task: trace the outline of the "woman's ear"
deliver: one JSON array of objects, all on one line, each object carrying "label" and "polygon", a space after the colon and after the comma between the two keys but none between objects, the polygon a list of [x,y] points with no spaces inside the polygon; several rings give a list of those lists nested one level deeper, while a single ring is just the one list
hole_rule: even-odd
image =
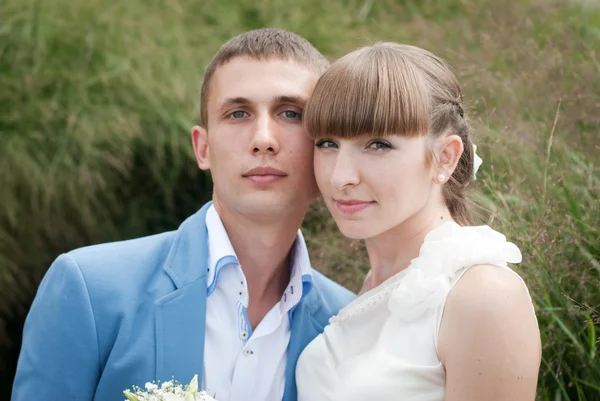
[{"label": "woman's ear", "polygon": [[436,141],[435,148],[435,153],[436,157],[434,163],[435,174],[439,176],[442,175],[447,178],[451,177],[462,155],[464,148],[462,140],[458,135],[452,134],[453,135],[442,136]]},{"label": "woman's ear", "polygon": [[194,151],[197,161],[198,165],[202,170],[206,170],[210,169],[208,140],[207,133],[206,129],[199,126],[194,126],[191,133]]}]

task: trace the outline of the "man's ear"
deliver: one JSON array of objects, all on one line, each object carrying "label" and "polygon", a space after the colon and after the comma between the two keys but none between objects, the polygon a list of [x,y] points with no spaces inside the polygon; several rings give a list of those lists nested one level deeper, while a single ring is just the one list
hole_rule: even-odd
[{"label": "man's ear", "polygon": [[451,177],[462,155],[464,148],[462,140],[458,135],[452,134],[453,135],[441,136],[438,140],[436,146],[436,157],[435,166],[436,174],[443,174],[447,177]]},{"label": "man's ear", "polygon": [[197,161],[198,165],[201,170],[206,170],[210,169],[209,154],[209,150],[207,132],[205,128],[198,126],[194,126],[191,132],[194,151]]}]

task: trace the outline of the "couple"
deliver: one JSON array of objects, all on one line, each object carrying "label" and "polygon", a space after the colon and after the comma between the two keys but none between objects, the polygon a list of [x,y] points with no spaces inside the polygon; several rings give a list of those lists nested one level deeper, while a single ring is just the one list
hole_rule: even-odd
[{"label": "couple", "polygon": [[[201,92],[201,127],[192,128],[193,146],[199,167],[211,172],[214,184],[213,199],[174,231],[128,241],[86,247],[59,256],[44,277],[26,321],[12,399],[120,401],[124,389],[153,380],[186,382],[197,373],[204,389],[221,401],[324,400],[520,401],[534,400],[541,353],[539,331],[526,285],[506,264],[520,262],[520,250],[488,226],[470,226],[469,205],[464,191],[474,177],[474,154],[469,125],[461,104],[461,89],[449,66],[435,55],[416,47],[388,43],[369,46],[350,53],[332,65],[303,37],[278,29],[260,29],[234,37],[222,47],[207,68]],[[313,270],[299,226],[319,191],[344,236],[365,240],[371,267],[358,297]]]}]

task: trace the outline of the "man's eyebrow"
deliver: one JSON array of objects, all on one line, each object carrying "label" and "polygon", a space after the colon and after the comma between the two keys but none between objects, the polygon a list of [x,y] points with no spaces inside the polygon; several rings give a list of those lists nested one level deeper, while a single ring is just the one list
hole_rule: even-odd
[{"label": "man's eyebrow", "polygon": [[303,98],[295,96],[277,96],[279,97],[275,98],[276,103],[287,103],[296,104],[302,107],[305,106],[307,100]]},{"label": "man's eyebrow", "polygon": [[[241,97],[233,97],[224,99],[220,104],[218,108],[219,111],[223,111],[228,107],[240,105],[241,106],[246,106],[252,103],[249,98]],[[294,104],[299,106],[304,107],[307,101],[306,99],[301,97],[295,96],[282,95],[274,98],[274,103],[281,104],[281,103],[288,104]]]},{"label": "man's eyebrow", "polygon": [[244,97],[235,97],[231,98],[227,98],[223,100],[219,106],[219,110],[222,110],[228,107],[236,105],[248,105],[251,103],[249,99]]}]

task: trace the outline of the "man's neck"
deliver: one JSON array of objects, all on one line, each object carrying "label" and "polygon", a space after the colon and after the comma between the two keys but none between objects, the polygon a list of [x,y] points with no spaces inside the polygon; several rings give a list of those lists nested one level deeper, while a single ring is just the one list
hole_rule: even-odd
[{"label": "man's neck", "polygon": [[289,282],[291,269],[290,251],[296,238],[298,229],[305,215],[305,211],[267,219],[254,219],[247,216],[231,212],[215,203],[216,208],[246,278],[249,298],[247,313],[251,325],[254,329],[265,315],[279,301]]}]

